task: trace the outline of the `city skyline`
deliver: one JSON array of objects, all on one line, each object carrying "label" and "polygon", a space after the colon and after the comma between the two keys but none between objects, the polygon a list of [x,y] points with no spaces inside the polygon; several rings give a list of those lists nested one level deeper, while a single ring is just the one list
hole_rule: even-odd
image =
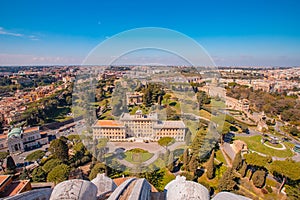
[{"label": "city skyline", "polygon": [[[218,66],[299,66],[300,40],[299,17],[298,7],[300,2],[294,1],[265,1],[263,4],[259,1],[244,2],[236,1],[219,2],[215,4],[210,2],[190,2],[186,3],[176,2],[160,2],[156,1],[139,3],[133,2],[107,2],[89,1],[88,3],[78,2],[71,4],[65,2],[51,1],[51,3],[43,3],[36,1],[8,1],[2,3],[0,10],[0,66],[13,65],[64,65],[81,64],[90,51],[100,43],[116,34],[128,30],[143,27],[162,27],[180,32],[195,40],[206,50]],[[154,62],[170,64],[171,59],[158,53],[154,56],[158,57]],[[153,64],[153,56],[139,54],[134,60],[142,60]]]}]

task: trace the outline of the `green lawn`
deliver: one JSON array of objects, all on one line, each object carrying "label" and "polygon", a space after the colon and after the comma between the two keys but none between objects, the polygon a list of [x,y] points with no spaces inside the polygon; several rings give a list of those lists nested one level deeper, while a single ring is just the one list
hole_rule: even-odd
[{"label": "green lawn", "polygon": [[146,152],[144,153],[138,153],[128,152],[128,151],[123,154],[125,154],[125,158],[124,159],[129,162],[134,163],[141,163],[146,161],[150,159],[151,157],[152,159],[153,153]]},{"label": "green lawn", "polygon": [[268,155],[273,156],[286,158],[284,157],[291,157],[293,156],[293,152],[289,149],[283,150],[277,150],[270,148],[266,146],[261,143],[262,136],[258,135],[249,137],[245,136],[236,136],[235,139],[238,139],[243,141],[247,144],[249,149],[252,150]]},{"label": "green lawn", "polygon": [[217,152],[216,150],[215,157],[216,159],[225,164],[226,164],[226,161],[221,151],[222,150],[218,150]]},{"label": "green lawn", "polygon": [[160,184],[160,187],[156,188],[160,191],[163,191],[165,186],[170,182],[175,179],[175,175],[170,172],[170,171],[165,168],[164,168],[160,170],[165,172],[162,182],[161,186]]}]

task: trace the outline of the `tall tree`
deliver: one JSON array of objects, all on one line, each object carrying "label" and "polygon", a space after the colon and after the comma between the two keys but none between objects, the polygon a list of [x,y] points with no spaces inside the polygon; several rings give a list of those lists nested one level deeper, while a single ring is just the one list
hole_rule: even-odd
[{"label": "tall tree", "polygon": [[9,155],[6,159],[6,166],[7,170],[11,173],[14,173],[16,168],[15,162],[14,162],[13,158]]},{"label": "tall tree", "polygon": [[158,140],[158,144],[163,147],[167,150],[167,147],[175,142],[175,139],[171,137],[163,137]]},{"label": "tall tree", "polygon": [[185,149],[183,153],[183,164],[186,171],[187,167],[187,166],[189,162],[189,150],[187,149]]},{"label": "tall tree", "polygon": [[284,160],[286,161],[273,161],[270,166],[270,170],[273,175],[278,177],[282,179],[282,182],[280,187],[278,191],[280,192],[287,180],[288,179],[294,181],[300,180],[300,162],[295,162],[288,160]]},{"label": "tall tree", "polygon": [[198,91],[196,96],[197,98],[199,109],[199,110],[202,109],[204,104],[208,104],[210,103],[210,99],[206,92],[204,91]]},{"label": "tall tree", "polygon": [[241,169],[239,171],[242,177],[245,177],[246,175],[248,166],[247,166],[246,162],[243,162]]},{"label": "tall tree", "polygon": [[207,169],[206,173],[208,178],[211,179],[215,178],[214,177],[214,156],[215,152],[214,149],[211,153],[211,155],[207,163]]},{"label": "tall tree", "polygon": [[68,160],[68,145],[65,143],[60,139],[56,139],[54,140],[50,143],[50,145],[49,150],[55,158],[59,159],[64,162]]},{"label": "tall tree", "polygon": [[242,167],[243,163],[241,152],[240,150],[235,156],[232,166],[233,169],[238,170]]},{"label": "tall tree", "polygon": [[10,154],[7,152],[0,152],[0,164],[1,170],[2,168],[4,172],[5,170],[3,166],[5,158]]},{"label": "tall tree", "polygon": [[188,165],[189,169],[190,172],[195,173],[198,167],[199,163],[197,157],[197,155],[195,154],[193,155],[192,155]]}]

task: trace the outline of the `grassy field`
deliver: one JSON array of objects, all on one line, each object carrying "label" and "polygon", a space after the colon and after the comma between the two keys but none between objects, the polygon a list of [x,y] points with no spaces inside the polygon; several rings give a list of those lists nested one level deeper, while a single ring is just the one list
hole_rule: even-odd
[{"label": "grassy field", "polygon": [[239,136],[236,136],[235,139],[238,139],[243,141],[247,144],[249,149],[252,150],[268,155],[273,156],[286,158],[284,157],[291,157],[293,156],[293,152],[289,149],[288,148],[285,150],[277,150],[270,148],[266,146],[261,143],[262,136],[258,135],[250,137]]},{"label": "grassy field", "polygon": [[219,161],[226,164],[226,161],[221,151],[222,150],[219,150],[215,152],[215,158]]},{"label": "grassy field", "polygon": [[134,163],[141,163],[146,161],[150,159],[151,157],[152,159],[153,154],[148,152],[142,153],[138,153],[128,152],[128,151],[123,154],[125,154],[125,158],[124,159],[129,162]]}]

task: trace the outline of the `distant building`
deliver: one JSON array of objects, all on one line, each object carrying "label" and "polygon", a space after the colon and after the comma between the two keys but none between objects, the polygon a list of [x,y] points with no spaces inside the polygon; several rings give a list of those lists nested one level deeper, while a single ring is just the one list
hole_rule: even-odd
[{"label": "distant building", "polygon": [[93,129],[93,137],[96,139],[103,138],[107,138],[113,141],[125,141],[132,138],[137,139],[145,140],[156,141],[163,137],[172,137],[179,141],[184,141],[186,132],[186,127],[183,121],[162,121],[158,119],[158,115],[156,113],[152,113],[147,115],[142,114],[142,110],[138,110],[133,116],[128,113],[123,113],[118,121],[110,120],[99,120],[94,124]]},{"label": "distant building", "polygon": [[30,127],[24,129],[18,128],[14,128],[6,135],[1,135],[0,140],[0,150],[4,151],[7,150],[11,153],[15,153],[22,152],[41,146],[48,143],[48,137],[46,133],[41,134],[39,128],[40,127]]},{"label": "distant building", "polygon": [[1,198],[5,197],[12,196],[19,194],[23,192],[29,191],[33,188],[31,188],[30,180],[21,180],[13,181],[13,177],[10,175],[0,175],[0,196]]},{"label": "distant building", "polygon": [[136,93],[126,93],[127,103],[127,105],[141,105],[143,102],[143,94],[138,92],[134,92]]}]

